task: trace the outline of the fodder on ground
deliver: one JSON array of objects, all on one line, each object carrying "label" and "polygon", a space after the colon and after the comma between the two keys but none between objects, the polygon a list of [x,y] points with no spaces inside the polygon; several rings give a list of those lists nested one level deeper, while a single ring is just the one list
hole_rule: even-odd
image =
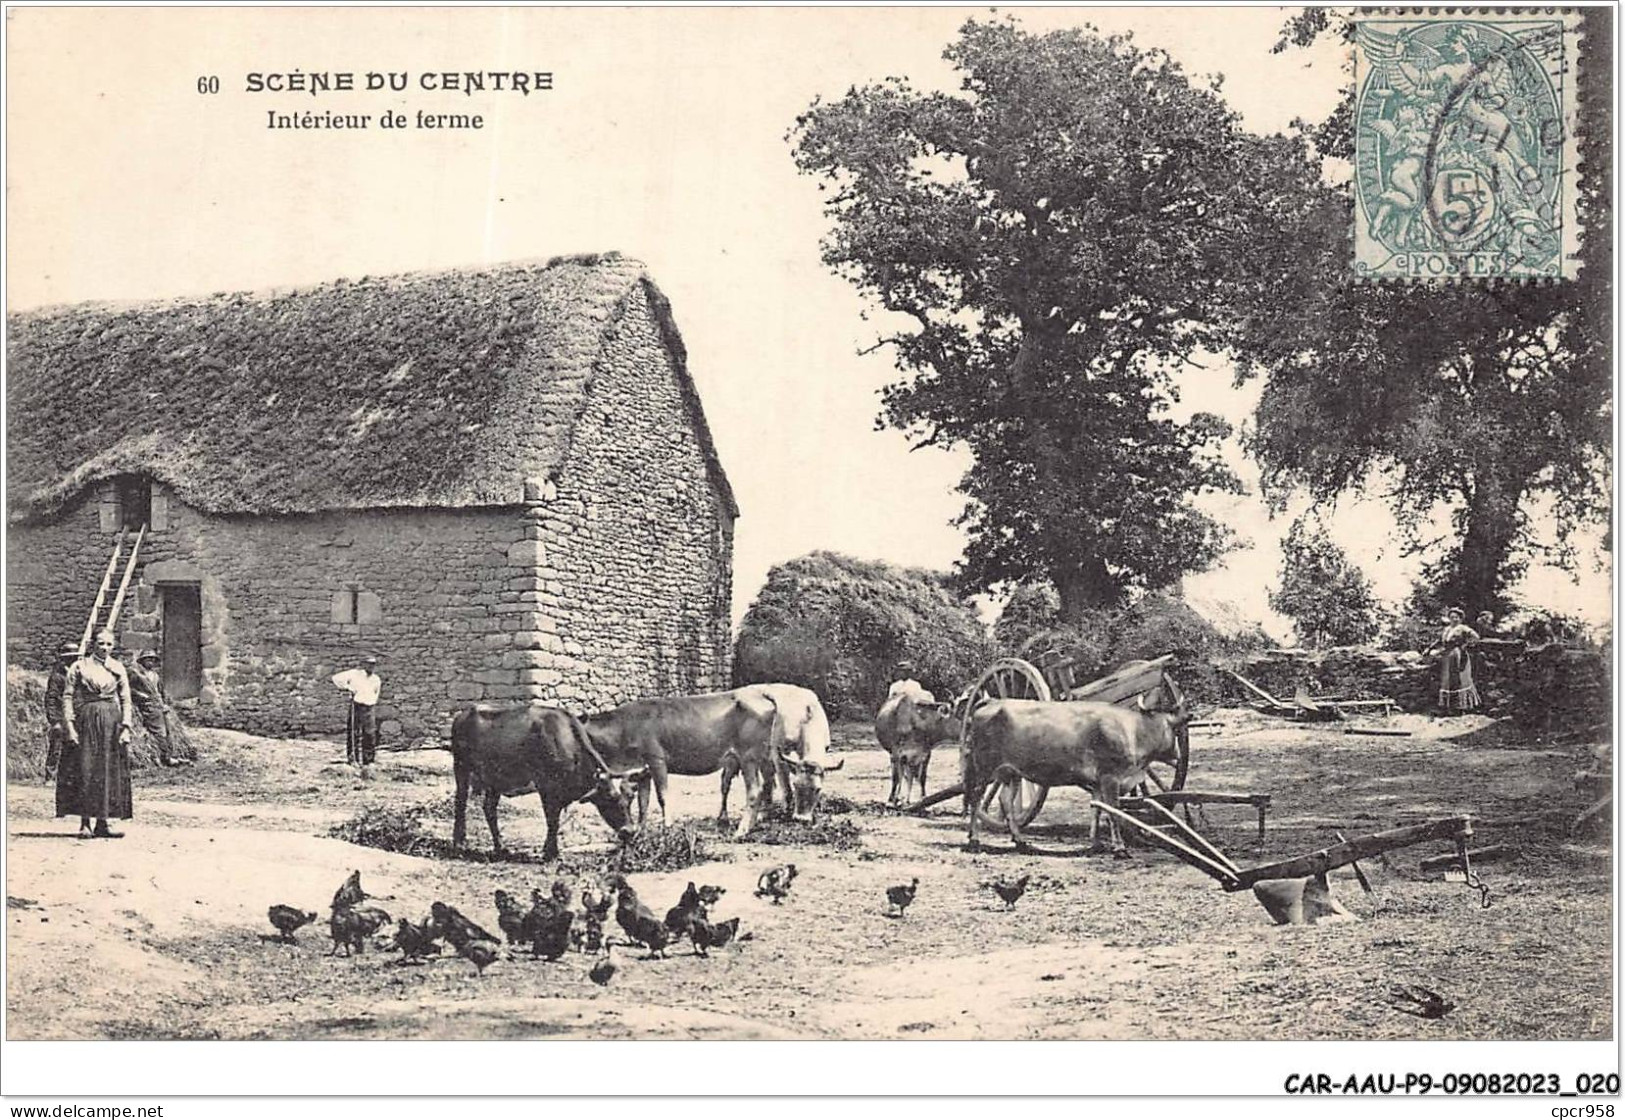
[{"label": "fodder on ground", "polygon": [[[457,859],[475,862],[544,863],[539,854],[507,847],[500,858],[485,847],[454,850],[449,839],[428,828],[425,821],[450,819],[453,801],[448,797],[433,802],[369,806],[329,830],[328,836],[394,853],[437,859]],[[561,854],[559,872],[602,874],[676,870],[726,857],[717,855],[711,842],[687,822],[649,826],[625,844],[599,852],[573,852]]]}]

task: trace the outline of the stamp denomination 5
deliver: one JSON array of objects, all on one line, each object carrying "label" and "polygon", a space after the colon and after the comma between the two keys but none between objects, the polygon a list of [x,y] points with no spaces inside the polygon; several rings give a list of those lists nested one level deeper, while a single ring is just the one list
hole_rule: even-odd
[{"label": "stamp denomination 5", "polygon": [[1552,279],[1572,276],[1580,237],[1574,203],[1578,170],[1575,144],[1577,23],[1572,15],[1527,10],[1467,14],[1373,15],[1356,19],[1355,192],[1354,270],[1361,275],[1415,280]]}]

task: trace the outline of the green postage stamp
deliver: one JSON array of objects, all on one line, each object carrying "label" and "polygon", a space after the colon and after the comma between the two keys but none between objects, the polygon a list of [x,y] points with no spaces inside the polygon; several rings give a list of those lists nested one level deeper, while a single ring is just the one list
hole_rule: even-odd
[{"label": "green postage stamp", "polygon": [[1414,14],[1374,11],[1355,20],[1355,160],[1354,271],[1369,278],[1410,280],[1555,279],[1573,276],[1580,240],[1575,204],[1578,163],[1576,140],[1578,17],[1555,8],[1468,12],[1459,9]]}]

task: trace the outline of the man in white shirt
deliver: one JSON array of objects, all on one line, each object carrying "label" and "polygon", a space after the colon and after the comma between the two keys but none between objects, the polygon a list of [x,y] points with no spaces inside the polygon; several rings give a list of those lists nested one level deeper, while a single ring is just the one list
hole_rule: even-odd
[{"label": "man in white shirt", "polygon": [[376,670],[378,659],[369,655],[361,659],[361,667],[340,672],[330,679],[335,686],[352,694],[347,729],[347,763],[361,765],[363,777],[369,776],[369,767],[374,762],[377,748],[377,728],[376,707],[381,691],[381,679]]}]

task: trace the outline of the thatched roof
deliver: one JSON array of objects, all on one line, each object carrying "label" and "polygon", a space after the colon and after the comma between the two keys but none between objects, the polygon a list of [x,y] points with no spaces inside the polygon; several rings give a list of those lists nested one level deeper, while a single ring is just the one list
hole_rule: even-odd
[{"label": "thatched roof", "polygon": [[12,520],[49,516],[99,479],[136,472],[164,481],[186,504],[214,513],[277,513],[389,507],[454,507],[517,504],[524,478],[552,473],[564,463],[608,332],[640,289],[651,302],[724,504],[736,515],[731,489],[717,459],[669,307],[639,262],[612,254],[462,271],[333,282],[309,289],[126,305],[90,304],[13,314],[7,356],[8,505]]}]

